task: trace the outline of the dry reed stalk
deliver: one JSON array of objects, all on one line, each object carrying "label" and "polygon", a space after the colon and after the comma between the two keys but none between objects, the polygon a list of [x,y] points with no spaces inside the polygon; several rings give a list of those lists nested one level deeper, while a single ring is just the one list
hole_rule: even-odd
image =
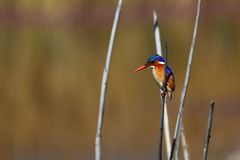
[{"label": "dry reed stalk", "polygon": [[[184,108],[184,104],[187,90],[188,86],[189,79],[190,77],[190,73],[192,61],[193,54],[194,52],[196,39],[198,28],[199,21],[200,17],[201,1],[202,0],[198,0],[197,7],[197,11],[194,28],[192,40],[191,47],[189,52],[189,56],[187,68],[186,73],[185,80],[181,96],[179,111],[176,125],[174,135],[171,151],[171,154],[169,159],[172,160],[174,155],[175,148],[176,142],[178,147],[177,149],[176,147],[176,152],[179,152],[179,145],[180,141],[179,140],[180,136],[179,132],[180,133],[182,127],[182,123]],[[177,156],[179,155],[177,154],[176,154]]]},{"label": "dry reed stalk", "polygon": [[163,148],[162,150],[163,136],[164,124],[164,120],[165,106],[166,100],[167,86],[166,82],[166,78],[167,62],[167,54],[168,56],[167,44],[165,44],[165,52],[166,50],[165,56],[164,71],[164,79],[162,88],[163,92],[162,99],[162,109],[160,117],[160,124],[161,122],[160,129],[160,133],[159,148],[159,153],[158,151],[159,155],[158,156],[159,160],[162,160],[163,155],[162,152]]},{"label": "dry reed stalk", "polygon": [[101,160],[101,147],[102,135],[102,131],[104,115],[105,106],[106,94],[108,78],[109,69],[113,46],[116,32],[120,16],[121,10],[121,8],[123,0],[119,0],[118,3],[113,24],[110,38],[107,55],[106,60],[106,62],[103,73],[101,89],[99,106],[98,121],[96,134],[95,145],[95,160]]},{"label": "dry reed stalk", "polygon": [[[163,108],[165,108],[164,119],[164,133],[166,142],[166,146],[167,156],[168,157],[170,156],[171,146],[170,132],[169,125],[169,121],[167,107],[167,103],[165,103],[165,107]],[[160,56],[162,56],[161,43],[160,31],[158,23],[158,18],[156,13],[154,10],[153,15],[153,19],[154,29],[155,41],[157,54]],[[161,89],[160,92],[161,94]]]},{"label": "dry reed stalk", "polygon": [[203,156],[203,160],[207,160],[208,156],[208,152],[209,144],[211,136],[212,122],[214,109],[215,103],[214,101],[211,101],[211,105],[209,110],[208,121],[208,125],[206,133],[205,143],[204,147]]},{"label": "dry reed stalk", "polygon": [[182,125],[181,132],[181,141],[183,150],[183,154],[184,160],[190,160],[189,148],[187,143],[186,140],[184,129],[184,128]]}]

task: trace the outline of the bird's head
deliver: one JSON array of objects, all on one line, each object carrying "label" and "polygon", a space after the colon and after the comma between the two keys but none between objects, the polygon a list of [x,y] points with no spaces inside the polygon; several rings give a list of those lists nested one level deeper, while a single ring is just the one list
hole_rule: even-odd
[{"label": "bird's head", "polygon": [[153,55],[149,56],[149,57],[145,65],[141,66],[134,71],[136,72],[140,71],[147,68],[149,67],[154,68],[156,67],[154,66],[161,64],[159,65],[164,65],[165,63],[165,62],[164,58],[158,55]]}]

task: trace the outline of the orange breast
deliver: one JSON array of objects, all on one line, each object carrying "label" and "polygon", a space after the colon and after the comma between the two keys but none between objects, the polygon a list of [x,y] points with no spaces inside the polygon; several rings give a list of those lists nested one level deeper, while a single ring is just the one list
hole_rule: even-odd
[{"label": "orange breast", "polygon": [[158,65],[160,64],[156,65],[154,69],[156,74],[156,78],[160,79],[160,81],[163,81],[164,79],[164,65]]},{"label": "orange breast", "polygon": [[[155,79],[160,86],[162,86],[162,84],[164,80],[164,65],[158,64],[158,66],[157,64],[153,70],[153,74]],[[170,90],[173,91],[175,90],[175,80],[173,76],[171,75],[167,75],[167,85]]]},{"label": "orange breast", "polygon": [[154,67],[156,68],[152,69],[153,74],[155,81],[159,84],[157,85],[162,86],[162,83],[164,79],[164,69],[159,67]]}]

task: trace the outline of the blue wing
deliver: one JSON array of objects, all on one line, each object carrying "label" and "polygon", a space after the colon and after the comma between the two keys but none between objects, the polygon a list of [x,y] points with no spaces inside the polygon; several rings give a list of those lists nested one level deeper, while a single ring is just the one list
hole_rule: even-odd
[{"label": "blue wing", "polygon": [[174,78],[174,76],[173,72],[169,66],[168,65],[166,71],[168,75],[172,75]]}]

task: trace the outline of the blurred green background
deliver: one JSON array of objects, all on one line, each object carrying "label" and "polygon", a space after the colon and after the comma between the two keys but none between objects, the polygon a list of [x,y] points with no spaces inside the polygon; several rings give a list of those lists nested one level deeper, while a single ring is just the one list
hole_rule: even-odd
[{"label": "blurred green background", "polygon": [[[102,73],[105,62],[108,43],[117,1],[105,0],[101,1],[93,0],[43,0],[39,1],[29,0],[0,0],[0,127],[0,159],[5,160],[51,160],[94,159],[95,132],[97,123],[98,107]],[[173,135],[181,91],[183,84],[195,17],[196,1],[190,0],[160,0],[148,1],[140,0],[138,1],[124,1],[122,12],[114,48],[109,78],[103,133],[103,159],[109,160],[156,159],[159,135],[160,98],[158,89],[149,70],[136,74],[132,71],[145,62],[147,57],[155,52],[152,18],[153,8],[158,12],[162,40],[168,41],[169,51],[169,65],[174,69],[177,87],[172,101],[167,103],[170,119],[171,131]],[[240,1],[236,0],[221,1],[215,0],[203,0],[201,17],[196,47],[185,107],[184,122],[187,139],[190,149],[192,159],[201,159],[207,122],[209,103],[212,98],[216,101],[216,109],[214,115],[212,137],[210,145],[209,156],[211,160],[235,160],[240,151],[240,143],[239,139],[240,129],[240,102],[239,98],[240,58],[240,13],[239,9]]]}]

